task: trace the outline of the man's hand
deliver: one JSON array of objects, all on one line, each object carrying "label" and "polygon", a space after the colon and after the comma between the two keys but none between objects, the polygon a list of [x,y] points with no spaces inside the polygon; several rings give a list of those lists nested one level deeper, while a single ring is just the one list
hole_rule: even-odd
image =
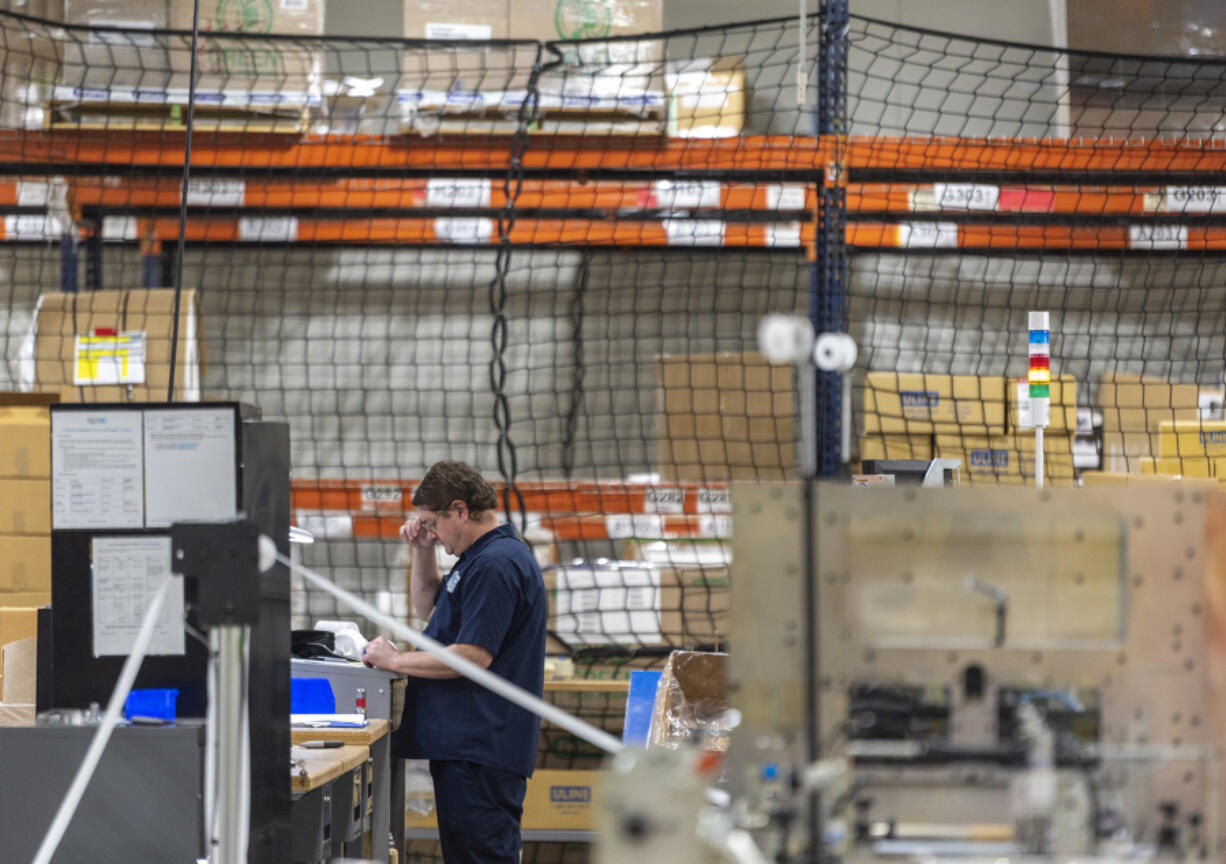
[{"label": "man's hand", "polygon": [[362,655],[363,662],[367,667],[376,668],[392,671],[396,671],[395,664],[401,653],[394,648],[387,640],[380,636],[368,643],[363,650]]},{"label": "man's hand", "polygon": [[437,542],[437,536],[422,525],[423,520],[421,516],[412,516],[401,526],[400,535],[404,541],[417,548],[424,550],[431,550]]}]

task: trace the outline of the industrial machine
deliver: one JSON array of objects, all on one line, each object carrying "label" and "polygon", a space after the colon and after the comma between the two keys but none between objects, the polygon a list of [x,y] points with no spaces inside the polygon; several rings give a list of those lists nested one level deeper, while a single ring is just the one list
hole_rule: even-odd
[{"label": "industrial machine", "polygon": [[[1210,482],[1133,487],[1044,490],[993,487],[932,489],[790,484],[734,485],[733,615],[727,726],[735,726],[719,782],[662,783],[660,763],[646,754],[615,759],[607,801],[608,862],[635,852],[638,861],[1008,861],[1093,862],[1223,860],[1221,765],[1226,701],[1226,501]],[[685,826],[691,859],[669,851],[671,818]]]}]

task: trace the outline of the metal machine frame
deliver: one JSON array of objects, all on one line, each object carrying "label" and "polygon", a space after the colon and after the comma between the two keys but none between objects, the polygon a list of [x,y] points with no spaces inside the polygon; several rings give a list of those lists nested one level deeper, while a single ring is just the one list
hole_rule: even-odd
[{"label": "metal machine frame", "polygon": [[[934,686],[952,693],[951,743],[965,751],[958,759],[898,759],[882,768],[854,759],[857,787],[873,782],[877,808],[912,808],[884,816],[936,823],[966,816],[981,801],[992,770],[998,783],[1015,768],[992,758],[988,745],[996,734],[996,702],[1002,688],[1017,686],[1066,691],[1091,688],[1100,699],[1101,738],[1089,751],[1102,770],[1141,771],[1148,797],[1125,815],[1144,840],[1157,841],[1160,802],[1181,814],[1199,814],[1200,843],[1215,857],[1221,847],[1222,805],[1220,769],[1226,648],[1222,625],[1226,588],[1217,584],[1226,564],[1226,500],[1207,485],[1175,484],[1138,488],[1046,490],[995,488],[921,490],[779,483],[734,486],[733,605],[736,650],[731,654],[730,694],[743,719],[728,754],[728,775],[734,796],[761,797],[763,765],[806,765],[805,727],[816,720],[822,757],[847,754],[849,690],[857,682]],[[1035,559],[1051,562],[1034,580],[1043,582],[1047,608],[1078,611],[1064,618],[1075,631],[1096,607],[1078,592],[1098,590],[1092,601],[1119,602],[1118,610],[1098,610],[1102,622],[1118,617],[1118,631],[1103,638],[1036,638],[1049,624],[1032,616],[1017,633],[998,634],[991,601],[967,588],[968,606],[982,605],[982,618],[961,635],[917,632],[908,637],[882,637],[876,616],[890,610],[863,604],[865,584],[898,586],[894,598],[908,598],[898,620],[949,622],[950,585],[937,591],[941,578],[959,587],[971,576],[990,585],[994,572],[1017,572],[1018,534],[1033,538],[1038,529],[1054,546]],[[967,545],[951,541],[941,567],[933,567],[934,525],[988,525],[967,561]],[[1083,559],[1113,561],[1121,570],[1114,592],[1103,577],[1063,568],[1079,567],[1078,543],[1096,553]],[[962,675],[972,665],[984,671],[986,693],[978,700],[964,697]],[[803,585],[811,577],[816,615],[804,621]],[[816,668],[806,669],[804,642],[813,631],[817,636]],[[806,673],[814,675],[815,701],[806,700]],[[1118,539],[1118,558],[1108,551],[1112,536]],[[908,797],[908,784],[928,790]]]}]

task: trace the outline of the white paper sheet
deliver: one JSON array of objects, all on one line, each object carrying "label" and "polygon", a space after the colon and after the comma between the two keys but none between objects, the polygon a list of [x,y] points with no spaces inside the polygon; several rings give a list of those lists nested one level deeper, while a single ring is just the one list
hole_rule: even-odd
[{"label": "white paper sheet", "polygon": [[[130,536],[126,537],[96,537],[92,539],[91,571],[93,622],[93,652],[95,657],[129,654],[133,646],[146,610],[164,579],[171,574],[171,542],[168,536]],[[147,654],[152,655],[181,655],[185,654],[183,579],[172,575],[170,590],[157,624]]]},{"label": "white paper sheet", "polygon": [[52,417],[53,528],[58,529],[139,528],[144,526],[142,451],[142,419],[140,411],[54,411]]},{"label": "white paper sheet", "polygon": [[177,521],[198,520],[219,520],[231,518],[237,513],[236,444],[235,411],[231,408],[206,409],[193,407],[185,409],[149,410],[145,412],[144,430],[146,526],[152,528],[167,527]]}]

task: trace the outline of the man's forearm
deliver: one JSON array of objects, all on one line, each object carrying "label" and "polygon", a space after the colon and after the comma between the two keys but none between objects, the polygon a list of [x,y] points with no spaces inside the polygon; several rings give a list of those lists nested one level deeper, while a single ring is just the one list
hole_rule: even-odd
[{"label": "man's forearm", "polygon": [[441,580],[434,548],[422,549],[414,546],[412,552],[412,567],[410,579],[411,598],[415,610],[420,620],[428,620],[433,609],[439,586]]},{"label": "man's forearm", "polygon": [[[394,671],[405,676],[439,680],[461,677],[459,673],[432,655],[424,651],[408,651],[397,656]],[[450,645],[447,650],[469,661],[482,668],[487,668],[493,656],[483,649],[474,645]]]}]

